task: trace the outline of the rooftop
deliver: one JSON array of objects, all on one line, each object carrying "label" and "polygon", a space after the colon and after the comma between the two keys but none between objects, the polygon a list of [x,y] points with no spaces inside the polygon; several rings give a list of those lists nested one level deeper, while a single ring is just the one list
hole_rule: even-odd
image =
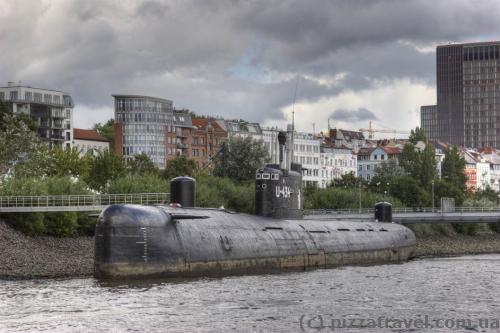
[{"label": "rooftop", "polygon": [[86,140],[91,141],[110,142],[105,137],[101,135],[96,131],[95,130],[83,129],[74,128],[73,131],[73,136],[75,140]]}]

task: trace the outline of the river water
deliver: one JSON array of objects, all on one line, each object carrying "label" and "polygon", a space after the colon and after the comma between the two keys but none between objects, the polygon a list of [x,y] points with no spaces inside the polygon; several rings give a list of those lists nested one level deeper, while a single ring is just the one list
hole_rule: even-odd
[{"label": "river water", "polygon": [[423,331],[442,332],[499,332],[498,323],[500,316],[500,254],[447,258],[423,259],[400,264],[363,267],[351,267],[274,275],[246,276],[176,281],[147,281],[112,284],[100,282],[91,278],[79,279],[12,281],[0,281],[0,332],[48,331],[53,332],[121,332],[127,331],[146,332],[301,332],[419,332]]}]

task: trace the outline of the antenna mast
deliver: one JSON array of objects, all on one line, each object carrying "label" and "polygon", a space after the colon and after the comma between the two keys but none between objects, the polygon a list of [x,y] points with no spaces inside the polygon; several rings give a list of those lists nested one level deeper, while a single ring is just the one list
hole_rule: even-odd
[{"label": "antenna mast", "polygon": [[293,162],[294,156],[294,137],[295,129],[294,125],[295,105],[296,99],[298,86],[299,78],[298,74],[297,76],[294,93],[292,108],[292,130],[290,144],[290,155],[288,167],[291,168],[291,163]]}]

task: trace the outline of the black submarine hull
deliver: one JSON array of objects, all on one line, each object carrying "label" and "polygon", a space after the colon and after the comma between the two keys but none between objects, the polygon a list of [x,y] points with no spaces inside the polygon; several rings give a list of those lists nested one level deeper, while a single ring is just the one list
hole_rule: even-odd
[{"label": "black submarine hull", "polygon": [[95,246],[95,277],[101,278],[184,277],[215,276],[283,272],[354,265],[401,262],[411,257],[415,244],[415,235],[406,227],[392,223],[356,221],[335,221],[307,219],[299,220],[277,219],[244,214],[238,214],[216,209],[155,207],[131,205],[112,205],[101,212],[96,229]]}]

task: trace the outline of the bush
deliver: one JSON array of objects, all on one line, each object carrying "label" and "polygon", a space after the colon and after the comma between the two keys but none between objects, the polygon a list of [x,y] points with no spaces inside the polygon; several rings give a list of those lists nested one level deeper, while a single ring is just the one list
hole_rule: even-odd
[{"label": "bush", "polygon": [[363,190],[360,193],[359,189],[353,188],[333,188],[319,189],[306,189],[305,194],[304,209],[354,209],[359,208],[359,198],[361,193],[361,207],[366,208],[373,208],[375,203],[383,201],[387,201],[392,203],[394,207],[402,207],[401,201],[396,198],[382,194],[377,194],[369,191]]},{"label": "bush", "polygon": [[255,204],[255,186],[253,181],[238,182],[227,178],[204,176],[197,177],[197,195],[196,205],[202,207],[218,207],[223,206],[228,209],[243,213],[253,213]]},{"label": "bush", "polygon": [[161,177],[155,174],[142,174],[138,175],[128,175],[111,181],[108,188],[107,193],[113,194],[117,194],[124,193],[122,194],[135,193],[164,193],[169,192],[169,181],[167,181]]},{"label": "bush", "polygon": [[77,234],[78,226],[77,220],[78,216],[78,212],[57,212],[55,213],[46,213],[44,219],[45,230],[45,234],[50,236],[63,237],[73,236]]},{"label": "bush", "polygon": [[[36,213],[3,214],[2,218],[14,227],[24,233],[30,235],[48,235],[61,237],[77,235],[80,231],[90,232],[90,226],[91,222],[79,217],[85,213],[69,212],[41,213]],[[74,178],[65,176],[63,177],[31,178],[18,177],[11,178],[0,184],[0,195],[7,196],[14,196],[35,195],[37,196],[52,195],[86,194],[90,193],[85,183]]]}]

